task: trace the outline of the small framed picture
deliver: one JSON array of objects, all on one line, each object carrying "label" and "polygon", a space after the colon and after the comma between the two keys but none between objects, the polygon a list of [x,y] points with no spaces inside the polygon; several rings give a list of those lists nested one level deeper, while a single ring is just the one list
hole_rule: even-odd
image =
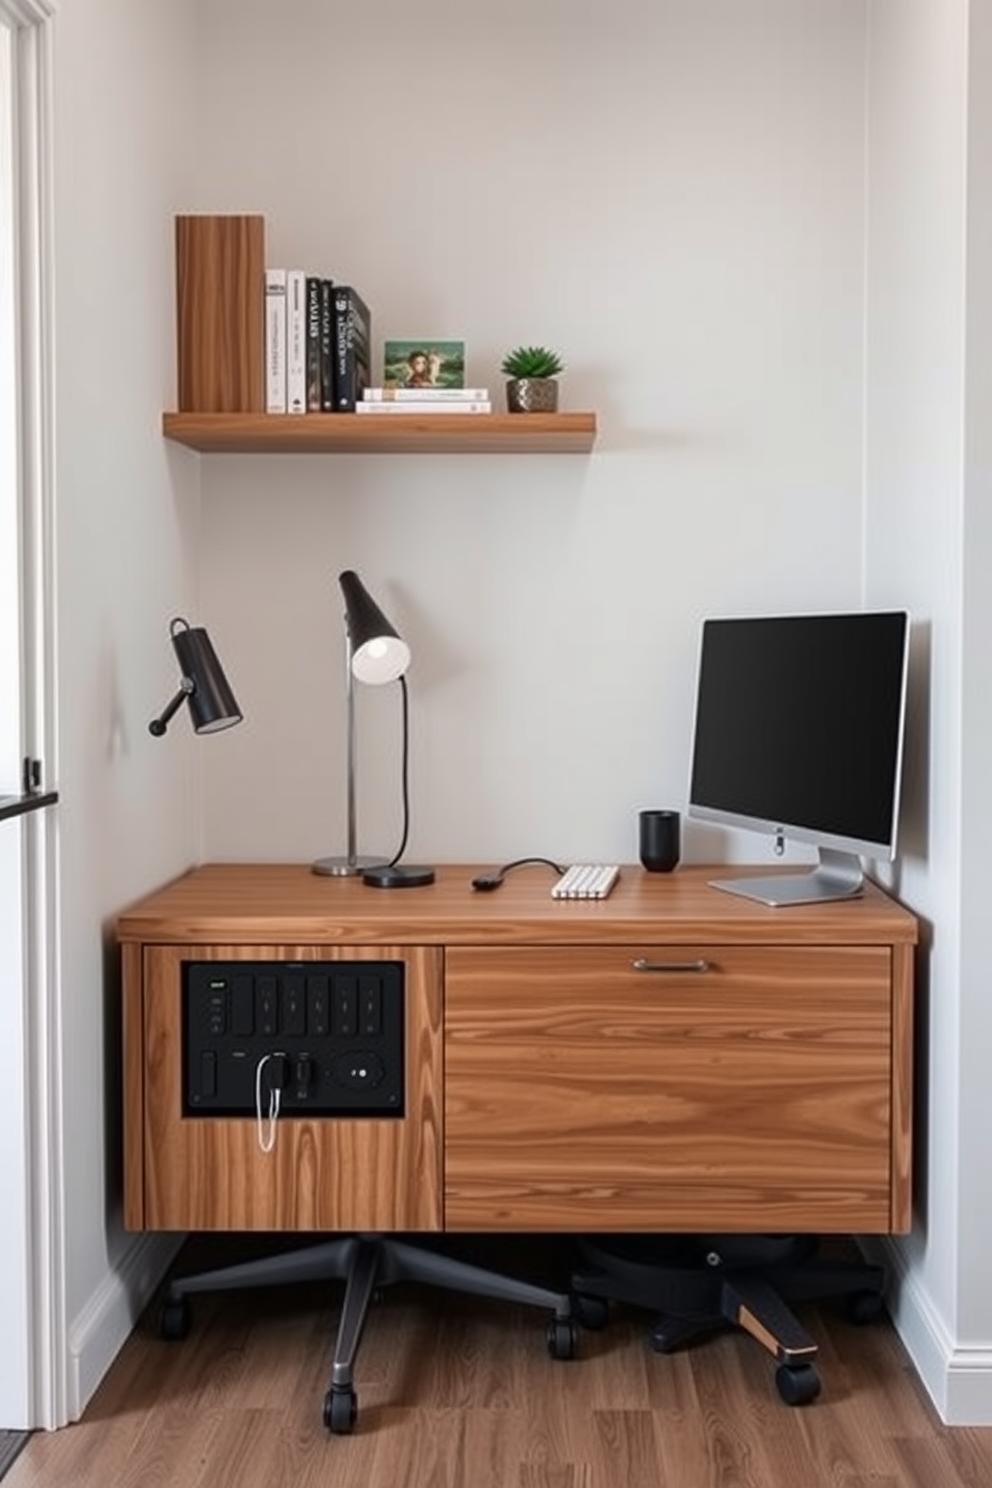
[{"label": "small framed picture", "polygon": [[384,343],[383,380],[386,387],[461,388],[465,387],[465,343],[460,341],[425,339],[388,340]]}]

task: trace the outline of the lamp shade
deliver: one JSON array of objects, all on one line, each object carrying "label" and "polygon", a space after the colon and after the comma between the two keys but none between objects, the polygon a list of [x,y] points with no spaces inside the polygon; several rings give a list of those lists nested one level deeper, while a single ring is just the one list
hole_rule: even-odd
[{"label": "lamp shade", "polygon": [[192,723],[196,733],[214,733],[237,724],[243,717],[206,630],[189,626],[186,621],[172,621],[172,641],[182,675],[193,684],[187,700]]},{"label": "lamp shade", "polygon": [[339,583],[344,597],[346,622],[351,650],[351,668],[355,677],[366,684],[379,685],[396,680],[406,672],[411,660],[410,650],[367,591],[356,573],[348,569],[339,575]]}]

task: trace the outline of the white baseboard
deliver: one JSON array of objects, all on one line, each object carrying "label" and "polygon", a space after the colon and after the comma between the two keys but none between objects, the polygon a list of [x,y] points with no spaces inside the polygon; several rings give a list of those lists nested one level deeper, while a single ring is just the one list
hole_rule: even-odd
[{"label": "white baseboard", "polygon": [[67,1407],[70,1421],[78,1420],[150,1300],[183,1241],[184,1236],[144,1234],[137,1237],[71,1325],[69,1337]]},{"label": "white baseboard", "polygon": [[887,1304],[895,1326],[917,1372],[943,1423],[952,1426],[992,1426],[992,1345],[964,1346],[955,1342],[928,1294],[905,1264],[904,1257],[896,1245],[885,1239],[865,1243],[866,1254],[884,1264],[890,1279]]}]

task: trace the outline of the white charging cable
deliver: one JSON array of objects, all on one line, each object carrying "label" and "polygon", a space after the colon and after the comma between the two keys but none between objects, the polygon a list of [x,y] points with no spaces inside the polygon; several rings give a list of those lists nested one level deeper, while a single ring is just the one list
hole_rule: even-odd
[{"label": "white charging cable", "polygon": [[[265,1066],[274,1057],[284,1057],[265,1054],[260,1059],[256,1067],[255,1082],[255,1095],[258,1145],[263,1153],[270,1153],[274,1148],[276,1136],[276,1123],[280,1112],[281,1090],[270,1084],[267,1114],[263,1115],[262,1102],[262,1077]],[[265,1121],[269,1123],[266,1131]]]}]

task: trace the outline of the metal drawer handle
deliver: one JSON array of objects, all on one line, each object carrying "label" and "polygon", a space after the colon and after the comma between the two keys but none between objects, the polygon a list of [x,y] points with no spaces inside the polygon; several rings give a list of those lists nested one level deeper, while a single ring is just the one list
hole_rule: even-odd
[{"label": "metal drawer handle", "polygon": [[711,963],[703,959],[686,962],[658,962],[650,961],[645,958],[638,958],[632,962],[633,969],[638,972],[655,973],[705,973],[712,969]]}]

